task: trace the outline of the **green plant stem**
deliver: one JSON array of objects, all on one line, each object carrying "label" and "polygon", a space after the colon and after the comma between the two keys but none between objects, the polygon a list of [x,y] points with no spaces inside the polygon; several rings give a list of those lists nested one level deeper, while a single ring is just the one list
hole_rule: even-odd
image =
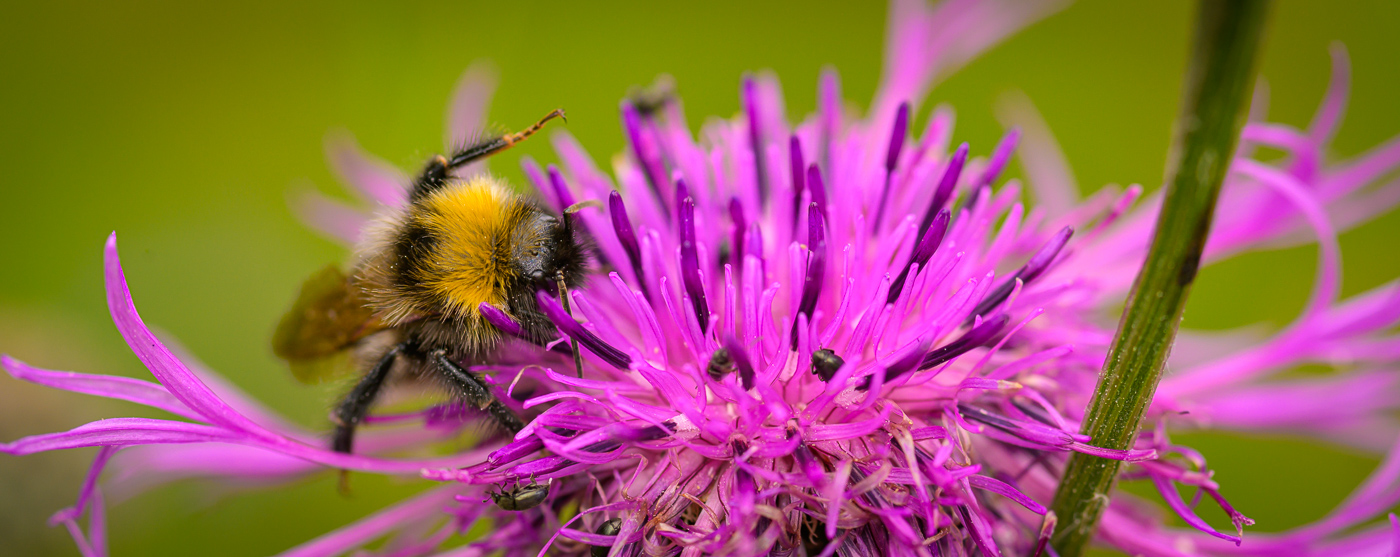
[{"label": "green plant stem", "polygon": [[[1135,281],[1081,430],[1096,446],[1121,450],[1133,447],[1142,418],[1153,397],[1181,319],[1188,292],[1197,272],[1219,193],[1244,122],[1269,0],[1200,0],[1182,105],[1167,166],[1165,196],[1148,256]],[[1060,526],[1053,536],[1052,545],[1062,557],[1077,557],[1084,554],[1106,505],[1123,462],[1076,453],[1071,458],[1052,505]]]}]

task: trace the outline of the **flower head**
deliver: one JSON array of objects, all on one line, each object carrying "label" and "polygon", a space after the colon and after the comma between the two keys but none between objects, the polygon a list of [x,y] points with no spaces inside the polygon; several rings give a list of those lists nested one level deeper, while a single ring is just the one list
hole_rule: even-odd
[{"label": "flower head", "polygon": [[[143,403],[189,420],[113,419],[0,445],[15,454],[84,446],[103,446],[76,506],[54,517],[71,528],[85,555],[105,554],[98,476],[110,458],[118,461],[117,485],[140,486],[187,476],[280,480],[331,468],[420,476],[443,485],[286,553],[301,556],[341,554],[389,534],[392,555],[575,554],[611,547],[610,554],[1041,555],[1056,520],[1046,509],[1069,452],[1131,462],[1124,478],[1149,481],[1192,530],[1168,529],[1127,496],[1112,500],[1099,532],[1101,541],[1143,555],[1327,555],[1391,547],[1390,528],[1353,529],[1400,501],[1400,448],[1337,511],[1307,528],[1240,541],[1247,518],[1228,504],[1201,454],[1171,442],[1169,427],[1299,431],[1381,450],[1400,434],[1393,419],[1400,339],[1387,330],[1400,320],[1400,284],[1339,302],[1336,232],[1395,204],[1400,187],[1374,183],[1400,165],[1400,140],[1333,167],[1320,158],[1339,121],[1348,77],[1344,51],[1333,53],[1337,70],[1317,121],[1307,130],[1251,122],[1227,183],[1206,261],[1306,231],[1320,242],[1318,279],[1309,305],[1294,323],[1273,337],[1214,358],[1195,357],[1187,336],[1153,404],[1150,423],[1131,450],[1104,450],[1076,432],[1111,340],[1113,315],[1147,250],[1158,199],[1139,200],[1142,188],[1106,189],[1081,202],[1062,170],[1029,164],[1027,181],[1042,205],[1023,205],[1020,181],[1001,178],[1012,155],[1059,160],[1034,119],[990,148],[953,144],[952,111],[938,107],[921,133],[908,126],[937,77],[1045,10],[954,0],[932,9],[915,0],[894,2],[883,82],[865,118],[845,111],[837,75],[822,76],[818,114],[790,122],[775,77],[745,78],[739,117],[714,122],[692,137],[677,100],[621,107],[629,149],[606,175],[566,132],[554,135],[561,165],[524,167],[543,204],[560,211],[584,199],[604,206],[571,214],[596,242],[597,274],[566,303],[543,291],[536,300],[562,336],[581,345],[585,373],[577,378],[570,359],[523,341],[509,341],[511,357],[477,369],[528,424],[517,434],[432,460],[391,458],[397,452],[450,438],[480,416],[450,404],[411,414],[371,416],[356,455],[331,452],[320,438],[285,423],[151,333],[136,313],[111,239],[105,257],[109,305],[120,332],[160,383],[49,371],[5,359],[12,376],[54,387]],[[370,200],[392,209],[406,202],[401,175],[343,143],[332,147],[332,163]],[[449,121],[449,139],[478,122],[493,80],[476,68],[469,71]],[[357,241],[368,215],[313,198],[304,205],[312,223],[342,240]],[[1224,508],[1234,524],[1223,531],[1199,519],[1177,486],[1192,487]],[[1276,379],[1278,371],[1306,362],[1347,364],[1347,371],[1311,379]],[[518,496],[544,488],[544,504],[522,512],[484,502]],[[488,519],[497,527],[464,547],[445,549],[444,540]],[[1249,158],[1255,145],[1282,149],[1288,158],[1271,164]],[[520,327],[490,305],[482,315],[508,335]],[[85,511],[91,518],[86,534],[76,524]]]}]

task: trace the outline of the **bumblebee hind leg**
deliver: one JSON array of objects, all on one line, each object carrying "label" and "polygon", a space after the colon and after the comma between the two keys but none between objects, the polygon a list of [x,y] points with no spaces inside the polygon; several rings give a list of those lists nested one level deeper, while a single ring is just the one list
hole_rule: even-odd
[{"label": "bumblebee hind leg", "polygon": [[[354,433],[357,426],[365,416],[382,389],[386,378],[395,360],[405,348],[405,344],[400,344],[388,351],[380,360],[356,385],[344,398],[333,414],[335,429],[332,435],[332,451],[351,454],[353,450]],[[338,488],[342,494],[348,494],[348,470],[341,469]]]},{"label": "bumblebee hind leg", "polygon": [[393,363],[406,346],[401,344],[388,351],[380,360],[356,385],[342,401],[333,414],[336,427],[332,439],[332,450],[348,454],[353,452],[353,440],[355,428],[368,412],[370,407],[381,391]]},{"label": "bumblebee hind leg", "polygon": [[523,429],[524,425],[518,416],[498,400],[490,391],[487,385],[476,376],[448,358],[444,350],[435,350],[429,354],[430,360],[449,383],[457,389],[459,395],[470,404],[486,412],[504,429],[513,434]]}]

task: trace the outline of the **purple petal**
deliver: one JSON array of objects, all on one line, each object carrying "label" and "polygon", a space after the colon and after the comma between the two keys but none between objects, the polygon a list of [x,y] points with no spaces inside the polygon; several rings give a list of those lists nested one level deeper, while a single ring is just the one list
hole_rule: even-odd
[{"label": "purple petal", "polygon": [[134,308],[117,252],[115,233],[107,241],[104,260],[107,296],[110,313],[117,328],[129,346],[141,361],[170,393],[186,406],[214,424],[260,436],[268,435],[266,431],[226,404],[179,360],[169,350],[144,324]]},{"label": "purple petal", "polygon": [[820,138],[817,147],[817,153],[820,159],[824,160],[825,164],[829,164],[831,155],[830,151],[835,142],[842,131],[842,117],[843,103],[840,80],[839,76],[834,69],[826,68],[821,72],[818,97],[820,130]]},{"label": "purple petal", "polygon": [[1044,515],[1048,512],[1047,509],[1019,490],[1005,483],[990,477],[979,475],[968,476],[969,483],[974,487],[987,490],[1004,496],[1014,501],[1034,513]]},{"label": "purple petal", "polygon": [[558,200],[562,218],[569,218],[568,214],[562,214],[562,212],[575,204],[576,202],[561,172],[555,165],[551,164],[547,170],[550,184],[556,199]]},{"label": "purple petal", "polygon": [[454,88],[447,114],[445,145],[449,150],[459,148],[468,144],[473,138],[473,134],[479,133],[484,129],[492,95],[496,89],[498,80],[495,68],[488,61],[474,61],[458,80]]},{"label": "purple petal", "polygon": [[[883,384],[915,369],[925,358],[932,343],[926,340],[918,343],[900,358],[867,378],[857,389],[862,390],[871,389],[878,393]],[[873,402],[874,397],[867,397],[867,402]]]},{"label": "purple petal", "polygon": [[65,432],[38,435],[22,438],[13,442],[0,444],[0,452],[17,455],[90,446],[116,446],[146,444],[211,442],[215,441],[228,442],[238,440],[238,435],[220,427],[167,420],[139,418],[113,418],[89,423]]},{"label": "purple petal", "polygon": [[1238,546],[1242,541],[1241,537],[1225,534],[1216,530],[1196,515],[1192,509],[1181,499],[1174,484],[1168,479],[1154,475],[1151,478],[1156,488],[1170,508],[1184,521],[1193,527],[1214,537],[1232,542]]},{"label": "purple petal", "polygon": [[0,361],[9,374],[17,379],[53,388],[74,392],[130,401],[160,409],[184,417],[196,420],[204,420],[203,416],[189,409],[161,385],[131,378],[52,371],[32,367],[8,356],[2,356]]},{"label": "purple petal", "polygon": [[885,160],[885,168],[888,173],[892,173],[897,164],[903,145],[906,140],[910,108],[908,102],[902,102],[897,111],[890,137]]},{"label": "purple petal", "polygon": [[496,328],[509,335],[518,337],[523,335],[523,331],[521,325],[512,320],[506,313],[493,305],[483,302],[478,307],[478,311],[486,321]]},{"label": "purple petal", "polygon": [[365,199],[390,207],[402,207],[408,199],[409,178],[395,167],[364,152],[349,134],[336,134],[328,137],[325,145],[326,155],[332,168],[343,182],[350,184]]},{"label": "purple petal", "polygon": [[1326,145],[1331,139],[1339,126],[1345,112],[1350,90],[1351,78],[1350,60],[1345,45],[1339,42],[1334,42],[1330,49],[1332,68],[1331,78],[1324,99],[1308,129],[1309,136],[1319,146]]},{"label": "purple petal", "polygon": [[361,210],[314,191],[308,191],[294,197],[290,202],[293,210],[301,220],[330,239],[344,245],[354,245],[360,242],[365,227],[372,218]]},{"label": "purple petal", "polygon": [[87,509],[89,503],[96,493],[98,480],[110,459],[122,447],[118,446],[104,446],[99,450],[79,492],[79,496],[74,506],[59,511],[49,520],[50,526],[63,522],[77,520]]},{"label": "purple petal", "polygon": [[1392,556],[1400,555],[1400,521],[1395,513],[1388,513],[1388,519],[1391,525],[1392,547]]},{"label": "purple petal", "polygon": [[1023,133],[1023,145],[1017,154],[1028,184],[1033,190],[1037,206],[1045,210],[1049,217],[1058,217],[1070,211],[1078,202],[1079,190],[1073,174],[1063,153],[1046,123],[1028,97],[1023,93],[1017,92],[1004,96],[998,110],[999,117],[1005,125],[1021,129]]},{"label": "purple petal", "polygon": [[611,346],[589,331],[585,329],[565,311],[558,301],[543,291],[539,291],[535,294],[538,305],[547,318],[559,328],[561,332],[578,342],[608,363],[619,369],[626,369],[630,367],[631,361],[629,356],[616,348]]},{"label": "purple petal", "polygon": [[1046,513],[1042,521],[1037,538],[1035,548],[1031,557],[1041,557],[1045,552],[1049,545],[1050,540],[1057,526],[1057,515],[1052,511]]},{"label": "purple petal", "polygon": [[330,557],[343,554],[397,529],[407,527],[430,520],[442,510],[460,490],[455,486],[445,486],[426,492],[280,554],[279,557]]}]

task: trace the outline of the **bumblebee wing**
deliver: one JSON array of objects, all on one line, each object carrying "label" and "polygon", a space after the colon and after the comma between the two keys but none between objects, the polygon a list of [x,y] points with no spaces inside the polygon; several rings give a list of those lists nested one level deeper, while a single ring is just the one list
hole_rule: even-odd
[{"label": "bumblebee wing", "polygon": [[273,337],[273,351],[279,357],[287,361],[297,379],[306,383],[316,383],[351,369],[349,354],[346,349],[364,337],[383,328],[367,305],[360,291],[338,267],[328,266],[310,277],[304,282],[296,301],[279,323]]}]

